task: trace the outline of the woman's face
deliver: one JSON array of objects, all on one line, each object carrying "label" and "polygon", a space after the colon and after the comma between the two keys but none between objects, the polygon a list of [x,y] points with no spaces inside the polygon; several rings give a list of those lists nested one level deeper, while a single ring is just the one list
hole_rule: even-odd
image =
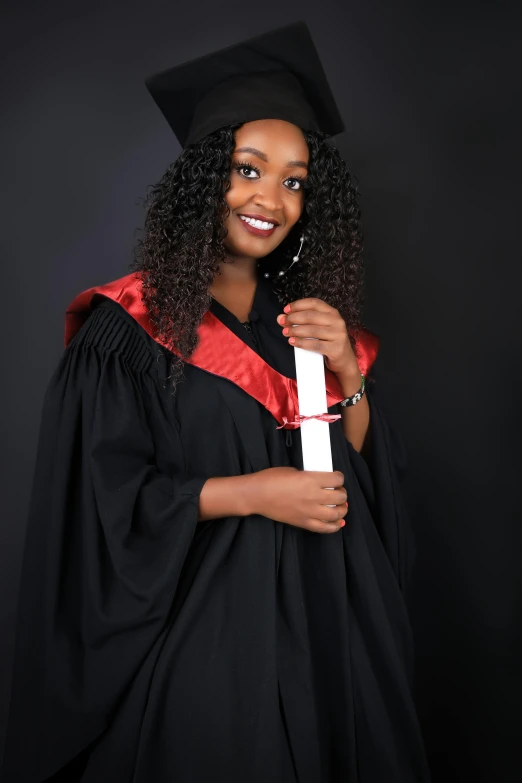
[{"label": "woman's face", "polygon": [[[245,123],[235,133],[235,149],[232,156],[230,178],[231,186],[225,197],[231,212],[225,222],[228,232],[224,245],[231,256],[261,258],[273,251],[288,234],[299,218],[303,208],[303,181],[306,177],[309,158],[309,150],[301,130],[287,121],[266,119]],[[273,228],[265,225],[261,227],[252,226],[243,219],[247,217],[274,224]]]}]

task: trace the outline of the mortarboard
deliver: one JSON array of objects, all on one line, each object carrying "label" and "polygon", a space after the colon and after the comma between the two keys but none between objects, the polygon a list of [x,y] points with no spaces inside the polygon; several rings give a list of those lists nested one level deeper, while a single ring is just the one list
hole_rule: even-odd
[{"label": "mortarboard", "polygon": [[226,125],[264,119],[282,119],[308,130],[321,130],[329,137],[344,131],[344,126],[307,24],[301,21],[266,33],[179,65],[151,76],[144,82],[183,147],[198,141],[211,132]]}]

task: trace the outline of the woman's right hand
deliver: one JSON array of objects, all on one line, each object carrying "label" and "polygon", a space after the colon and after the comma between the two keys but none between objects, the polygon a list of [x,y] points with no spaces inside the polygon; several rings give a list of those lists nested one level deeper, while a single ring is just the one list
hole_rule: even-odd
[{"label": "woman's right hand", "polygon": [[[335,533],[345,524],[343,520],[348,508],[346,491],[343,486],[344,477],[341,472],[302,471],[292,467],[277,467],[263,470],[250,475],[250,501],[251,513],[257,513],[274,520],[289,524],[319,533]],[[334,507],[328,506],[335,503]]]}]

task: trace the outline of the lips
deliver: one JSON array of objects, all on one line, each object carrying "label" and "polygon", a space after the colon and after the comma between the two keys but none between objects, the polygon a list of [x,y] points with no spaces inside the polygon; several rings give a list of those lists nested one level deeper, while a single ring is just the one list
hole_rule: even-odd
[{"label": "lips", "polygon": [[[277,227],[275,224],[274,227],[266,230],[255,227],[243,220],[238,216],[238,218],[245,229],[250,233],[260,237],[269,237],[273,234]],[[245,215],[245,217],[255,217],[250,215]],[[255,219],[261,219],[260,217]],[[273,222],[271,221],[265,221],[268,222]]]},{"label": "lips", "polygon": [[278,221],[272,218],[269,218],[259,213],[240,213],[240,216],[251,218],[257,220],[274,224],[277,226],[279,223]]}]

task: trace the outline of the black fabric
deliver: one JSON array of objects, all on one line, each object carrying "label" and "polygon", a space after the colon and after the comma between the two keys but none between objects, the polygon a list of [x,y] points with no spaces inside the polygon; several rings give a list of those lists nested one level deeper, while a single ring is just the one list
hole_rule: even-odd
[{"label": "black fabric", "polygon": [[[175,783],[414,783],[429,781],[424,752],[411,694],[412,648],[404,595],[411,558],[410,537],[397,474],[402,458],[373,386],[368,387],[372,426],[372,458],[367,462],[345,439],[340,420],[331,425],[334,468],[343,471],[350,504],[345,529],[330,535],[315,534],[256,515],[197,522],[198,496],[207,477],[243,474],[272,466],[301,465],[299,429],[289,441],[266,409],[233,384],[189,365],[175,395],[168,389],[166,354],[116,302],[102,300],[63,354],[45,395],[28,524],[17,625],[15,668],[2,783],[72,782]],[[294,375],[293,353],[275,320],[280,308],[267,282],[260,280],[249,320],[256,343],[235,316],[214,300],[211,310],[280,372]]]},{"label": "black fabric", "polygon": [[252,326],[249,320],[246,322],[242,322],[242,325],[251,337],[251,338],[256,346],[257,346],[257,340],[254,333],[253,334]]},{"label": "black fabric", "polygon": [[145,81],[147,88],[183,147],[198,141],[208,134],[224,126],[262,119],[282,119],[308,130],[322,130],[328,137],[344,131],[344,126],[314,43],[306,24],[302,21],[282,27],[150,76]]}]

